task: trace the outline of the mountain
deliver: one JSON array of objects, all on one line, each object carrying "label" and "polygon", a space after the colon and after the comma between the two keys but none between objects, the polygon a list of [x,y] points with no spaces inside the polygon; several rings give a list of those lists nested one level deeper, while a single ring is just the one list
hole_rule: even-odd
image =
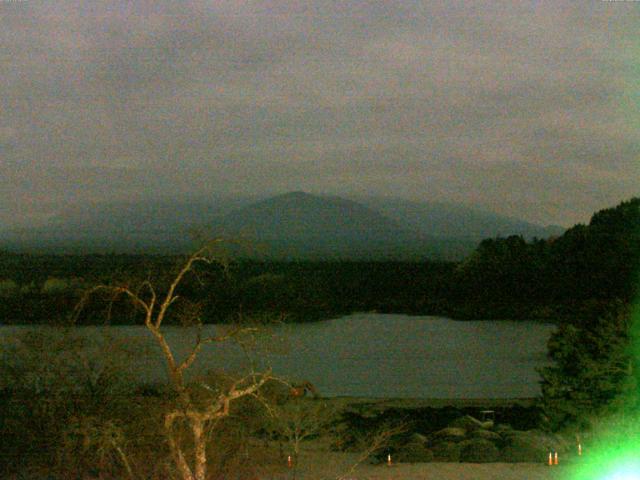
[{"label": "mountain", "polygon": [[394,256],[406,254],[421,241],[420,237],[408,229],[401,227],[399,223],[357,202],[334,196],[319,196],[301,192],[292,192],[266,199],[234,211],[225,216],[222,224],[225,233],[232,237],[242,236],[254,239],[265,246],[265,251],[270,255],[290,257],[335,258],[356,258],[382,256]]},{"label": "mountain", "polygon": [[239,229],[254,228],[258,229],[262,235],[271,237],[292,236],[311,238],[322,236],[353,237],[363,236],[368,237],[383,236],[401,229],[398,223],[359,203],[336,196],[319,196],[301,192],[290,192],[255,203],[228,214],[225,218],[225,224]]},{"label": "mountain", "polygon": [[544,238],[561,235],[566,229],[560,226],[541,226],[511,217],[504,216],[463,205],[440,202],[418,202],[397,198],[375,197],[366,197],[359,200],[364,204],[395,220],[402,226],[419,232],[423,234],[437,237],[462,238],[479,241],[485,238],[500,237],[506,237],[512,235],[522,235],[525,239]]},{"label": "mountain", "polygon": [[407,200],[372,197],[360,200],[298,192],[291,192],[270,197],[218,197],[101,203],[66,207],[44,227],[0,233],[0,248],[25,251],[68,253],[108,252],[163,253],[186,252],[194,247],[195,234],[208,237],[221,234],[251,239],[249,243],[260,246],[258,255],[279,258],[339,258],[343,259],[374,258],[412,259],[421,258],[460,259],[470,253],[482,238],[520,234],[528,238],[533,236],[546,237],[557,232],[524,222],[458,205],[412,202]]}]

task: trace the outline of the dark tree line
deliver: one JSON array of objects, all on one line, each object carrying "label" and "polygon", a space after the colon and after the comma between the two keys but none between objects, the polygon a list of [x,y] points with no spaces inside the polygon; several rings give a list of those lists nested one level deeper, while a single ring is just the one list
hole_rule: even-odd
[{"label": "dark tree line", "polygon": [[640,199],[635,198],[614,208],[603,210],[594,215],[589,225],[576,225],[557,238],[527,242],[518,236],[484,240],[472,255],[456,268],[456,297],[454,312],[458,317],[485,318],[556,318],[579,317],[592,308],[615,301],[631,302],[637,288],[635,278],[640,257]]},{"label": "dark tree line", "polygon": [[[241,260],[230,264],[226,269],[206,267],[200,267],[196,277],[182,285],[180,294],[203,306],[203,320],[207,322],[223,322],[237,320],[237,314],[283,316],[286,321],[299,322],[316,320],[361,311],[444,314],[446,299],[451,297],[451,279],[456,264],[443,262],[265,262]],[[7,323],[48,323],[54,321],[65,321],[80,298],[84,287],[124,278],[123,271],[134,272],[143,280],[152,270],[154,278],[169,275],[178,259],[169,257],[101,256],[77,257],[76,269],[69,263],[73,257],[8,257],[17,268],[4,268],[5,286],[0,279],[0,321]],[[96,302],[85,309],[83,321],[104,321],[103,302]],[[111,312],[112,323],[133,323],[125,305],[115,303]]]}]

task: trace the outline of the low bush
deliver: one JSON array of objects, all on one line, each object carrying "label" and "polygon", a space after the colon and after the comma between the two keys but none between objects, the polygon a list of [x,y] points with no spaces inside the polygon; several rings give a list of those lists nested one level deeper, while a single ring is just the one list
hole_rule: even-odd
[{"label": "low bush", "polygon": [[464,441],[459,444],[460,448],[460,462],[481,463],[489,463],[498,461],[500,454],[498,449],[495,444],[487,440],[476,438]]}]

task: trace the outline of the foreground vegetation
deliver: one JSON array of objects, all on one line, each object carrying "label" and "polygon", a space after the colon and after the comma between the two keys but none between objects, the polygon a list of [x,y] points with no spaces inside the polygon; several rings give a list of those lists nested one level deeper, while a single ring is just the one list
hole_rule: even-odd
[{"label": "foreground vegetation", "polygon": [[[185,478],[175,462],[166,427],[166,417],[185,402],[172,384],[142,385],[132,382],[126,367],[133,357],[134,345],[116,344],[106,335],[104,362],[96,363],[87,354],[87,339],[69,327],[54,330],[31,332],[2,347],[0,420],[0,475],[4,478],[56,478],[152,479]],[[306,472],[305,453],[310,446],[321,445],[324,451],[351,452],[353,462],[383,461],[390,452],[396,461],[459,460],[472,461],[474,457],[465,457],[464,449],[449,448],[447,442],[469,440],[468,436],[449,438],[437,433],[467,414],[480,418],[482,410],[493,409],[502,428],[499,449],[506,449],[512,437],[522,441],[524,432],[540,425],[540,410],[533,400],[481,400],[466,401],[422,400],[382,401],[355,399],[292,398],[287,387],[280,382],[267,382],[255,395],[248,395],[231,403],[228,414],[209,424],[205,430],[208,479],[295,478],[286,463],[289,455],[299,474]],[[184,383],[192,408],[206,408],[216,396],[212,392],[228,391],[230,379],[222,371],[212,372]],[[188,422],[178,422],[171,433],[180,443],[185,458],[191,463],[196,456],[196,440]]]},{"label": "foreground vegetation", "polygon": [[[550,441],[569,452],[568,437],[588,438],[604,419],[636,419],[639,411],[637,353],[630,348],[638,338],[638,322],[629,306],[634,290],[633,277],[638,258],[637,227],[640,223],[640,199],[595,214],[589,226],[576,226],[558,239],[527,243],[519,237],[487,240],[463,263],[340,262],[336,263],[228,263],[223,255],[204,249],[187,258],[143,256],[42,257],[4,253],[1,258],[0,302],[4,322],[59,324],[56,330],[31,331],[0,348],[0,475],[64,478],[180,478],[184,480],[256,477],[260,468],[284,465],[289,454],[297,466],[302,443],[319,436],[331,439],[332,448],[359,451],[358,461],[392,454],[406,461],[453,460],[480,461],[523,460],[518,452],[529,447],[530,459],[541,455],[540,444]],[[274,379],[268,370],[233,378],[219,370],[197,379],[184,376],[200,349],[251,332],[276,317],[300,321],[359,310],[441,314],[467,318],[560,318],[560,327],[548,345],[553,365],[542,370],[542,397],[533,403],[484,406],[495,411],[503,425],[486,426],[462,415],[480,416],[479,406],[384,406],[355,402],[336,408],[336,403],[307,399],[292,401],[286,379]],[[167,368],[167,385],[136,385],[126,374],[133,345],[119,345],[110,338],[102,355],[88,355],[88,346],[71,325],[95,322],[143,324],[156,339]],[[183,359],[175,358],[161,331],[164,324],[199,326],[206,320],[234,324],[219,336],[195,339],[193,350]]]}]

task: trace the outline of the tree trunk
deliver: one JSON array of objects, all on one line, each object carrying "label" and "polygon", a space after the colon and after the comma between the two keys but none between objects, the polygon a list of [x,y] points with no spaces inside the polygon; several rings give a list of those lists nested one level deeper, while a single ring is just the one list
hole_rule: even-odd
[{"label": "tree trunk", "polygon": [[206,458],[206,438],[204,434],[204,423],[202,419],[197,417],[192,417],[191,420],[194,437],[195,457],[195,480],[205,480],[206,474],[207,459]]},{"label": "tree trunk", "polygon": [[165,419],[165,425],[167,437],[172,455],[173,455],[175,464],[182,479],[183,480],[196,480],[191,469],[188,464],[184,456],[184,454],[178,443],[174,437],[173,424],[175,417],[170,413]]}]

